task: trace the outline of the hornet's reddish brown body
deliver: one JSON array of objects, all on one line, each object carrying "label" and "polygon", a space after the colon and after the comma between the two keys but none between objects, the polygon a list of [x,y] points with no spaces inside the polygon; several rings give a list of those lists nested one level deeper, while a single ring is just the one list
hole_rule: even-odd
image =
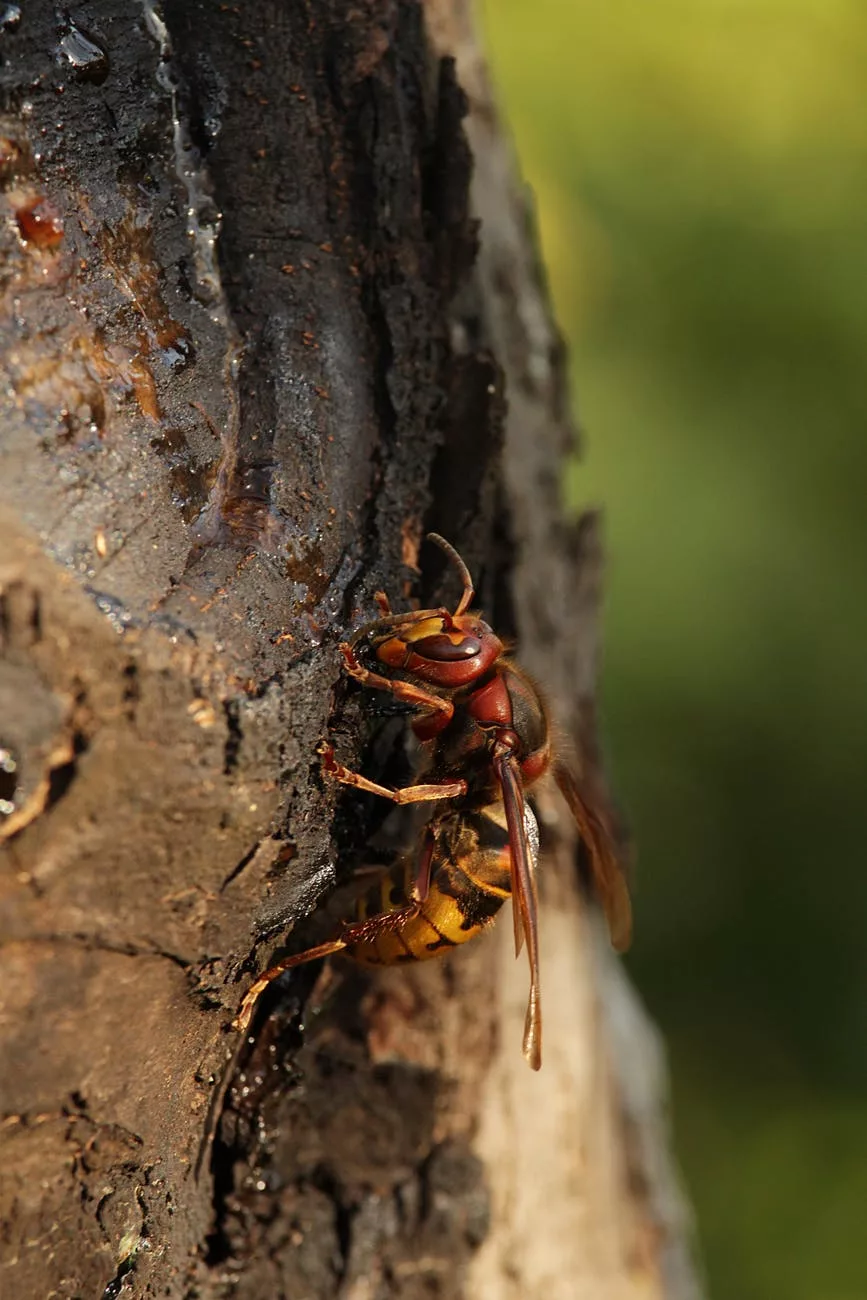
[{"label": "hornet's reddish brown body", "polygon": [[246,1026],[258,994],[278,973],[304,961],[341,951],[370,966],[430,958],[473,937],[490,921],[507,898],[513,897],[516,950],[527,944],[531,981],[523,1050],[533,1069],[541,1065],[541,1025],[536,880],[538,837],[535,820],[524,798],[525,790],[551,771],[576,818],[616,948],[628,946],[631,924],[629,898],[609,815],[598,781],[582,780],[553,756],[547,711],[535,684],[506,656],[504,644],[479,616],[468,611],[474,588],[465,565],[446,541],[433,534],[432,539],[450,555],[464,580],[464,592],[454,614],[443,608],[393,615],[384,596],[377,597],[383,617],[362,628],[342,649],[346,671],[366,688],[385,691],[418,711],[411,726],[428,753],[422,782],[398,790],[382,786],[336,762],[330,744],[320,746],[325,771],[338,781],[403,804],[429,802],[434,806],[416,854],[399,862],[360,900],[355,921],[346,925],[338,938],[291,957],[267,972],[250,988],[237,1022]]}]

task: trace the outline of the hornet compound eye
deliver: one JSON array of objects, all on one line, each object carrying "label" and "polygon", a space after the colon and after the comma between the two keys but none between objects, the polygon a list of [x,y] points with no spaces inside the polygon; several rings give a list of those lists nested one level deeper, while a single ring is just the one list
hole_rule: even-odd
[{"label": "hornet compound eye", "polygon": [[426,659],[445,663],[462,661],[473,658],[481,652],[482,646],[480,640],[467,635],[456,641],[447,634],[439,634],[425,637],[412,643],[412,649],[414,653]]}]

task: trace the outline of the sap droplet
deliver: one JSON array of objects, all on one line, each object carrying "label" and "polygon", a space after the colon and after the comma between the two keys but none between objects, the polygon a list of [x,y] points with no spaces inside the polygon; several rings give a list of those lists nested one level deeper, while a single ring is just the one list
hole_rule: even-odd
[{"label": "sap droplet", "polygon": [[61,216],[50,202],[44,196],[38,195],[16,207],[15,216],[21,238],[24,242],[43,249],[54,248],[63,240],[64,226]]},{"label": "sap droplet", "polygon": [[22,149],[18,142],[8,136],[2,135],[0,139],[0,174],[5,179],[13,176],[22,157]]},{"label": "sap droplet", "polygon": [[310,644],[315,648],[322,646],[325,629],[317,623],[309,613],[307,615],[307,622],[309,633],[309,638]]},{"label": "sap droplet", "polygon": [[176,335],[164,342],[162,338],[159,339],[161,357],[165,365],[171,370],[176,372],[185,368],[195,357],[195,349],[190,339],[178,328]]},{"label": "sap droplet", "polygon": [[121,635],[132,622],[132,615],[117,598],[109,594],[97,591],[90,588],[89,592],[99,610],[106,618],[116,632]]},{"label": "sap droplet", "polygon": [[67,29],[60,41],[58,49],[58,61],[68,63],[77,77],[99,84],[105,81],[109,72],[109,61],[107,51],[92,37],[86,34],[72,22],[68,22]]}]

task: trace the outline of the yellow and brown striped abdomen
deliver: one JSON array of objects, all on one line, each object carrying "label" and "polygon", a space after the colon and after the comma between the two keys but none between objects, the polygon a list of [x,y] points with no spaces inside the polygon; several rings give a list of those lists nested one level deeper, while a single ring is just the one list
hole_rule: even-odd
[{"label": "yellow and brown striped abdomen", "polygon": [[[395,928],[350,945],[346,952],[363,965],[386,965],[429,959],[476,936],[495,916],[505,900],[511,896],[511,860],[505,824],[499,805],[483,812],[450,818],[438,828],[429,893],[416,915],[405,919]],[[359,903],[358,920],[362,922],[373,915],[394,912],[406,905],[414,867],[412,860],[396,864]]]}]

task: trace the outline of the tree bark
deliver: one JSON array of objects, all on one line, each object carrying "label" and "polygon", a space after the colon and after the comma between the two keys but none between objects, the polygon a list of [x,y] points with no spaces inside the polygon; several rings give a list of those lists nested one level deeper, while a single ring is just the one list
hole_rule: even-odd
[{"label": "tree bark", "polygon": [[434,528],[458,545],[475,573],[481,605],[548,689],[561,722],[592,749],[599,549],[596,520],[568,523],[558,500],[562,460],[572,444],[559,342],[552,330],[528,220],[461,0],[298,3],[94,0],[71,15],[34,0],[0,30],[3,55],[0,520],[0,991],[2,1293],[18,1297],[139,1296],[268,1298],[696,1295],[683,1212],[667,1162],[659,1047],[579,891],[573,833],[554,801],[541,802],[547,842],[542,929],[547,1062],[540,1077],[525,1069],[519,1050],[525,972],[508,957],[508,924],[446,960],[372,976],[346,965],[300,968],[271,992],[242,1042],[229,1025],[252,975],[318,924],[313,910],[363,861],[376,810],[322,780],[314,749],[325,734],[367,772],[401,762],[403,723],[379,718],[341,679],[337,642],[372,612],[374,591],[428,601],[453,592],[453,581],[421,539]]}]

